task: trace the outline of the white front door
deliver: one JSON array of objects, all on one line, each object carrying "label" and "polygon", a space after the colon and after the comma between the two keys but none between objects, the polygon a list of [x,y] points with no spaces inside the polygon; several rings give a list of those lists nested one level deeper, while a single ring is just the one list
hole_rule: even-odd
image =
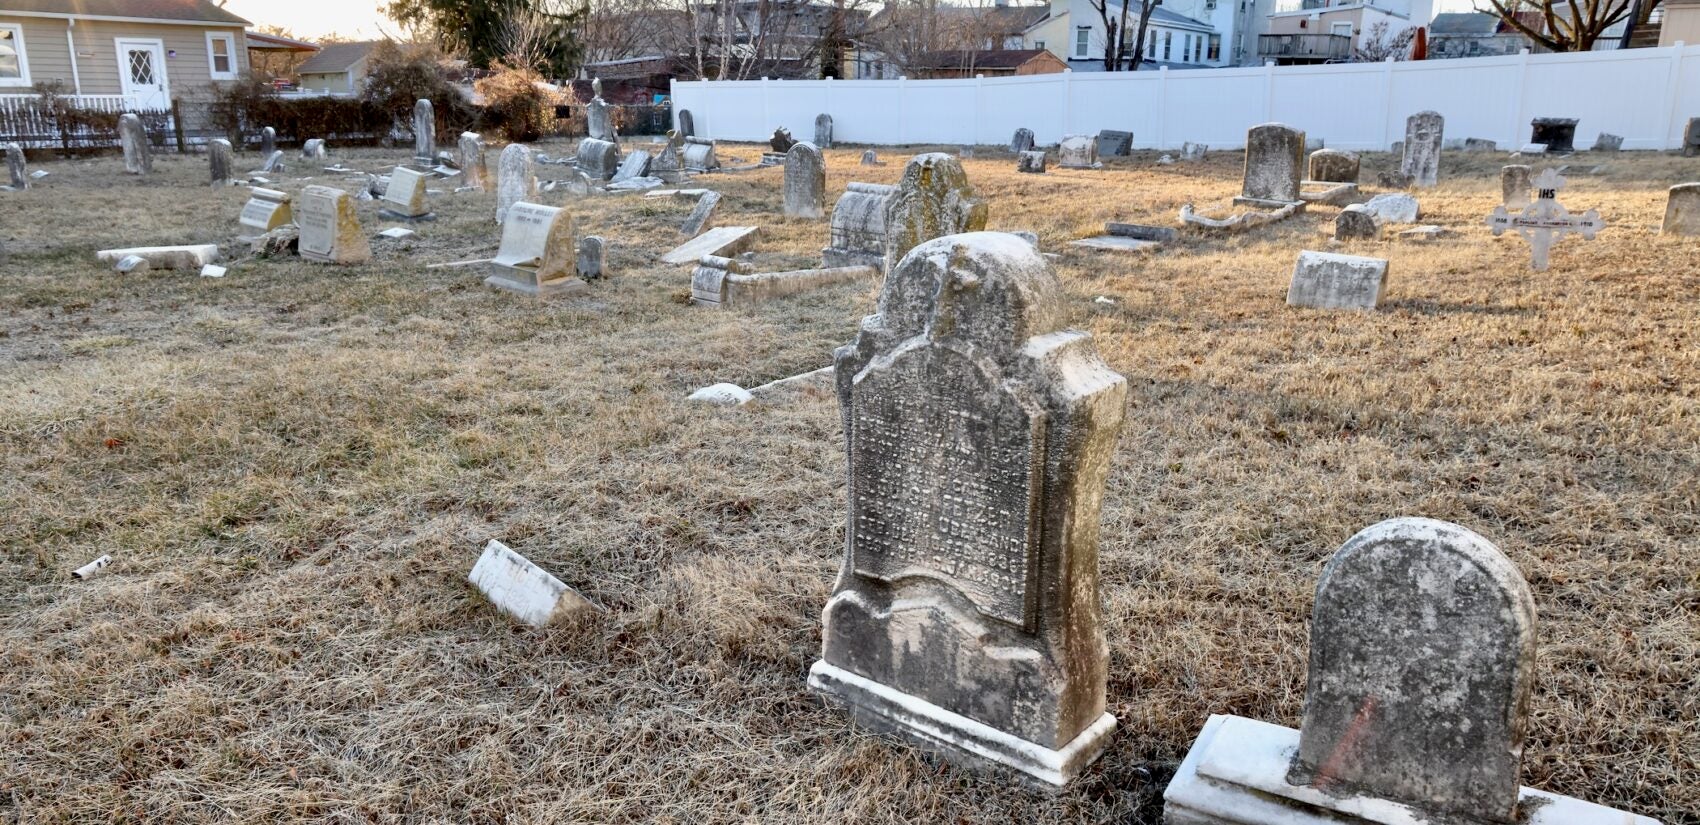
[{"label": "white front door", "polygon": [[156,39],[119,39],[116,41],[122,93],[139,109],[168,110],[171,106],[163,43]]}]

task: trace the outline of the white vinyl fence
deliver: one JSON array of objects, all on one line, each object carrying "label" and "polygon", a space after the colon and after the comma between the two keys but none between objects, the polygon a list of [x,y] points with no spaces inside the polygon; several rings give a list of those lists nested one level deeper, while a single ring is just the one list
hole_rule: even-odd
[{"label": "white vinyl fence", "polygon": [[697,136],[742,141],[766,140],[777,126],[786,126],[799,140],[812,140],[816,115],[832,114],[836,141],[861,144],[1006,144],[1017,127],[1031,128],[1040,144],[1056,143],[1067,134],[1094,134],[1103,129],[1132,130],[1138,148],[1175,149],[1188,140],[1219,148],[1243,148],[1247,128],[1270,120],[1290,124],[1339,149],[1385,150],[1402,138],[1407,116],[1431,108],[1445,117],[1445,138],[1491,138],[1509,151],[1527,142],[1533,117],[1579,118],[1575,145],[1586,149],[1601,131],[1624,136],[1624,149],[1680,148],[1687,118],[1700,115],[1700,45],[1661,48],[1384,63],[1037,75],[990,79],[674,81],[674,110],[691,110]]}]

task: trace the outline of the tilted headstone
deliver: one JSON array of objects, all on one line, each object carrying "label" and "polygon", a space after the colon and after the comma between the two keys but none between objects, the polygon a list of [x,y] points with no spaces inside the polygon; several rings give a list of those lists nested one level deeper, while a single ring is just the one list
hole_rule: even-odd
[{"label": "tilted headstone", "polygon": [[1335,240],[1363,239],[1375,239],[1379,237],[1380,227],[1374,214],[1359,204],[1351,204],[1344,208],[1336,218],[1334,236]]},{"label": "tilted headstone", "polygon": [[1497,143],[1492,140],[1477,138],[1466,138],[1464,142],[1464,150],[1467,152],[1493,152],[1498,150]]},{"label": "tilted headstone", "polygon": [[1502,186],[1502,205],[1509,210],[1521,210],[1531,205],[1530,194],[1533,180],[1531,167],[1526,165],[1507,165],[1502,168],[1501,178]]},{"label": "tilted headstone", "polygon": [[1413,196],[1406,193],[1385,193],[1373,197],[1362,206],[1374,215],[1382,223],[1415,223],[1420,216],[1420,202]]},{"label": "tilted headstone", "polygon": [[268,156],[277,149],[276,144],[276,131],[274,127],[266,126],[261,130],[260,137],[260,154],[263,156]]},{"label": "tilted headstone", "polygon": [[1035,143],[1034,134],[1031,129],[1025,128],[1018,128],[1015,132],[1011,140],[1009,147],[1012,153],[1018,153],[1033,149]]},{"label": "tilted headstone", "polygon": [[529,147],[516,143],[506,146],[499,157],[496,199],[496,221],[505,225],[507,211],[514,203],[535,201],[537,193],[537,185],[533,155]]},{"label": "tilted headstone", "polygon": [[1376,309],[1384,292],[1389,261],[1375,258],[1303,250],[1299,255],[1285,301],[1290,306],[1330,309]]},{"label": "tilted headstone", "polygon": [[1308,179],[1312,181],[1325,182],[1342,182],[1355,183],[1359,181],[1361,166],[1361,159],[1356,153],[1330,149],[1323,149],[1309,154],[1309,164]]},{"label": "tilted headstone", "polygon": [[1602,132],[1597,137],[1595,143],[1592,148],[1592,151],[1601,152],[1616,152],[1621,151],[1624,140],[1622,136]]},{"label": "tilted headstone", "polygon": [[325,186],[308,185],[296,202],[296,221],[300,228],[299,253],[305,260],[345,265],[364,263],[371,258],[370,244],[359,222],[352,197],[345,191]]},{"label": "tilted headstone", "polygon": [[815,120],[815,145],[820,149],[829,149],[833,147],[834,133],[833,135],[834,125],[833,119],[830,114],[822,113]]},{"label": "tilted headstone", "polygon": [[1662,235],[1687,236],[1700,235],[1700,183],[1686,183],[1670,187],[1668,192],[1667,207],[1661,230]]},{"label": "tilted headstone", "polygon": [[836,203],[829,223],[829,245],[822,250],[823,263],[829,267],[868,265],[880,267],[883,272],[887,213],[891,201],[897,190],[893,185],[851,182]]},{"label": "tilted headstone", "polygon": [[468,576],[469,581],[495,605],[505,613],[532,627],[543,627],[560,617],[574,613],[595,611],[594,605],[554,576],[500,542],[490,540]]},{"label": "tilted headstone", "polygon": [[487,167],[486,148],[480,134],[472,132],[464,132],[458,137],[457,148],[457,162],[463,176],[463,185],[470,188],[481,191],[485,189],[488,172]]},{"label": "tilted headstone", "polygon": [[1091,136],[1071,135],[1063,138],[1059,145],[1058,152],[1059,160],[1057,165],[1061,168],[1092,169],[1101,168],[1102,164],[1098,161],[1098,150],[1097,141]]},{"label": "tilted headstone", "polygon": [[751,265],[728,257],[713,255],[703,255],[692,272],[691,289],[691,304],[699,306],[720,306],[724,295],[724,283],[729,275],[747,275],[754,271]]},{"label": "tilted headstone", "polygon": [[1589,241],[1606,226],[1596,210],[1591,210],[1581,216],[1573,216],[1556,201],[1556,193],[1565,186],[1565,180],[1552,169],[1545,169],[1532,183],[1538,195],[1534,203],[1519,214],[1512,216],[1504,206],[1496,207],[1486,221],[1496,238],[1507,230],[1514,230],[1529,242],[1531,250],[1531,267],[1536,271],[1548,270],[1550,248],[1569,234],[1578,234]]},{"label": "tilted headstone", "polygon": [[609,141],[588,137],[580,141],[577,154],[578,168],[594,181],[609,181],[618,169],[621,158],[618,144]]},{"label": "tilted headstone", "polygon": [[706,138],[687,137],[684,142],[682,152],[682,161],[685,169],[698,172],[711,171],[720,168],[720,164],[715,155],[715,142]]},{"label": "tilted headstone", "polygon": [[926,241],[943,236],[984,230],[988,216],[988,205],[977,196],[958,160],[945,153],[926,153],[911,158],[890,200],[886,218],[883,272],[889,272],[910,250]]},{"label": "tilted headstone", "polygon": [[1130,156],[1134,136],[1133,132],[1110,130],[1101,130],[1097,138],[1097,152],[1099,156]]},{"label": "tilted headstone", "polygon": [[427,202],[425,174],[400,165],[392,170],[389,182],[381,199],[382,207],[380,214],[386,217],[411,220],[428,216],[430,212]]},{"label": "tilted headstone", "polygon": [[1683,142],[1683,156],[1688,157],[1700,156],[1700,117],[1689,119],[1685,128]]},{"label": "tilted headstone", "polygon": [[783,201],[783,213],[788,217],[819,218],[825,216],[825,180],[824,161],[818,148],[806,142],[796,143],[788,152],[784,170]]},{"label": "tilted headstone", "polygon": [[436,153],[435,131],[436,127],[433,105],[429,99],[420,98],[416,101],[413,117],[413,126],[415,145],[415,162],[433,166]]},{"label": "tilted headstone", "polygon": [[325,159],[328,155],[325,140],[320,138],[313,138],[305,141],[302,150],[302,157],[305,159]]},{"label": "tilted headstone", "polygon": [[1046,170],[1047,153],[1041,150],[1029,150],[1018,153],[1017,171],[1023,173],[1044,174]]},{"label": "tilted headstone", "polygon": [[5,146],[10,185],[14,188],[21,191],[29,188],[30,182],[28,175],[24,150],[17,142],[11,142]]},{"label": "tilted headstone", "polygon": [[649,163],[648,173],[670,183],[678,182],[682,178],[683,164],[682,154],[684,139],[677,130],[671,130],[667,133],[665,146]]},{"label": "tilted headstone", "polygon": [[259,171],[269,173],[276,173],[284,170],[284,165],[283,161],[284,155],[283,151],[274,149],[266,155],[265,159]]},{"label": "tilted headstone", "polygon": [[1305,149],[1305,132],[1279,123],[1267,123],[1253,127],[1248,131],[1242,192],[1236,203],[1248,203],[1255,206],[1283,205],[1299,201],[1300,183],[1304,169]]},{"label": "tilted headstone", "polygon": [[215,138],[208,142],[209,174],[212,186],[225,186],[231,184],[233,180],[232,168],[233,158],[232,146],[228,140],[223,138]]},{"label": "tilted headstone", "polygon": [[586,291],[587,287],[576,275],[575,233],[571,217],[563,209],[519,201],[507,209],[497,255],[491,260],[491,275],[484,281],[487,285],[537,296]]},{"label": "tilted headstone", "polygon": [[789,130],[784,127],[777,127],[769,140],[772,153],[785,154],[797,142],[792,136]]},{"label": "tilted headstone", "polygon": [[604,277],[605,240],[598,236],[587,236],[579,241],[576,259],[576,270],[579,277],[588,280],[594,280]]},{"label": "tilted headstone", "polygon": [[1105,480],[1126,407],[1127,382],[1100,359],[1088,333],[1063,329],[1065,292],[1041,255],[1028,242],[1007,233],[977,232],[936,238],[913,248],[887,276],[876,314],[864,320],[856,341],[837,350],[834,369],[846,432],[849,470],[847,542],[839,581],[823,613],[823,657],[810,669],[809,687],[850,708],[859,723],[901,734],[964,764],[997,764],[1051,785],[1064,785],[1103,750],[1116,722],[1105,709],[1107,657],[1097,587],[1098,524]]},{"label": "tilted headstone", "polygon": [[1181,159],[1184,161],[1196,161],[1204,159],[1208,151],[1208,146],[1204,144],[1188,142],[1184,142],[1181,153]]},{"label": "tilted headstone", "polygon": [[239,221],[243,227],[261,233],[266,233],[293,222],[290,195],[285,192],[257,187],[250,190],[250,198],[244,206]]},{"label": "tilted headstone", "polygon": [[593,97],[586,107],[588,137],[607,142],[618,143],[618,138],[616,128],[613,122],[613,115],[610,105],[602,97],[601,82],[599,78],[592,78]]},{"label": "tilted headstone", "polygon": [[707,228],[722,197],[719,192],[709,191],[700,196],[692,211],[681,227],[681,233],[687,237],[694,237]]},{"label": "tilted headstone", "polygon": [[617,167],[610,182],[618,183],[641,177],[647,176],[652,162],[652,156],[645,150],[637,149],[627,154]]},{"label": "tilted headstone", "polygon": [[131,174],[147,174],[152,172],[151,146],[144,127],[138,115],[131,113],[125,113],[119,117],[118,130],[124,159],[125,171]]},{"label": "tilted headstone", "polygon": [[692,238],[662,256],[661,261],[668,264],[682,264],[697,261],[705,255],[715,255],[728,257],[742,253],[753,244],[759,232],[759,226],[728,226],[711,229]]},{"label": "tilted headstone", "polygon": [[1531,123],[1531,144],[1544,144],[1549,153],[1570,153],[1574,151],[1574,136],[1579,120],[1568,118],[1535,118]]},{"label": "tilted headstone", "polygon": [[677,130],[681,137],[687,138],[695,136],[694,122],[694,117],[691,111],[687,109],[681,109],[678,113],[678,123]]},{"label": "tilted headstone", "polygon": [[1400,170],[1410,181],[1412,186],[1424,188],[1437,186],[1440,156],[1443,142],[1444,119],[1437,111],[1423,111],[1411,116],[1407,120],[1406,136]]}]

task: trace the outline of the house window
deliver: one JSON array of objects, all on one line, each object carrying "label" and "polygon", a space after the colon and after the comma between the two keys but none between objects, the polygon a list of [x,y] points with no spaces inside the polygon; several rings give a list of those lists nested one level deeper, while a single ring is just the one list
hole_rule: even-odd
[{"label": "house window", "polygon": [[1202,61],[1203,57],[1203,48],[1205,39],[1203,35],[1199,35],[1193,38],[1193,54],[1192,61],[1196,63]]},{"label": "house window", "polygon": [[1336,36],[1341,36],[1350,37],[1352,34],[1352,23],[1348,22],[1331,23],[1331,33]]},{"label": "house window", "polygon": [[1042,50],[1046,49],[1046,42],[1042,40],[1034,40],[1034,48],[1038,50]]},{"label": "house window", "polygon": [[207,33],[207,40],[211,78],[215,80],[229,80],[237,78],[237,69],[235,59],[235,40],[233,34]]},{"label": "house window", "polygon": [[1089,27],[1080,27],[1076,29],[1075,44],[1075,57],[1083,59],[1088,57],[1089,45],[1091,30]]},{"label": "house window", "polygon": [[1221,59],[1221,40],[1219,36],[1213,35],[1209,38],[1208,60],[1215,63]]},{"label": "house window", "polygon": [[1172,44],[1172,32],[1166,31],[1163,34],[1162,60],[1167,61],[1171,60]]},{"label": "house window", "polygon": [[1206,0],[1204,7],[1206,11],[1214,11],[1217,4],[1216,0]]},{"label": "house window", "polygon": [[1191,34],[1183,34],[1180,52],[1180,62],[1188,62],[1190,52]]},{"label": "house window", "polygon": [[23,33],[20,25],[0,25],[0,86],[29,86],[31,82],[23,41]]},{"label": "house window", "polygon": [[1146,59],[1155,61],[1156,57],[1158,33],[1155,29],[1148,31],[1148,38],[1146,52]]}]

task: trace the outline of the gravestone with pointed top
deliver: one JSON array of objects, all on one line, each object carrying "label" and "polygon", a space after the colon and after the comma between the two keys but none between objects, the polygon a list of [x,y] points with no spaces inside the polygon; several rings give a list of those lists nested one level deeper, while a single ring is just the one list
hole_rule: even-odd
[{"label": "gravestone with pointed top", "polygon": [[507,211],[514,203],[535,201],[537,193],[537,185],[533,155],[528,146],[515,143],[505,147],[499,158],[496,200],[496,219],[499,224],[505,224]]},{"label": "gravestone with pointed top", "polygon": [[126,172],[132,174],[149,174],[152,170],[151,146],[145,129],[138,115],[131,113],[125,113],[119,117],[118,128]]},{"label": "gravestone with pointed top", "polygon": [[435,165],[436,145],[435,135],[436,126],[433,105],[429,99],[421,98],[416,101],[413,116],[413,125],[415,148],[414,161],[429,166]]},{"label": "gravestone with pointed top", "polygon": [[676,183],[681,181],[683,169],[682,151],[685,140],[678,130],[668,130],[663,148],[651,161],[648,168],[648,173],[669,183]]},{"label": "gravestone with pointed top", "polygon": [[232,168],[233,158],[232,147],[229,141],[223,138],[215,138],[208,142],[209,173],[211,185],[216,187],[229,185],[233,182]]},{"label": "gravestone with pointed top", "polygon": [[485,189],[488,172],[487,168],[486,147],[480,135],[474,132],[462,132],[457,141],[458,164],[463,176],[463,186],[480,191]]},{"label": "gravestone with pointed top", "polygon": [[801,142],[792,146],[787,153],[784,171],[783,194],[783,213],[788,217],[819,218],[825,216],[825,178],[824,161],[818,148],[806,142]]},{"label": "gravestone with pointed top", "polygon": [[1408,117],[1400,171],[1413,187],[1428,188],[1437,185],[1440,158],[1443,142],[1444,119],[1437,111],[1423,111]]},{"label": "gravestone with pointed top", "polygon": [[965,766],[1002,768],[1047,786],[1063,786],[1101,753],[1116,724],[1106,709],[1107,649],[1100,620],[1097,529],[1105,479],[1126,408],[1127,382],[1100,359],[1088,333],[1063,328],[1065,292],[1043,258],[1026,240],[1006,233],[976,232],[932,239],[913,248],[887,276],[876,314],[865,319],[855,342],[836,351],[834,368],[849,452],[848,530],[841,574],[823,613],[822,658],[810,670],[808,685],[873,729],[894,732]]},{"label": "gravestone with pointed top", "polygon": [[979,198],[957,159],[945,153],[926,153],[911,158],[890,200],[885,220],[884,259],[883,271],[888,272],[914,247],[926,241],[943,236],[984,230],[988,216],[987,203]]},{"label": "gravestone with pointed top", "polygon": [[815,138],[814,143],[818,149],[829,149],[833,147],[834,135],[834,122],[831,114],[821,113],[815,120]]},{"label": "gravestone with pointed top", "polygon": [[1519,214],[1512,216],[1504,206],[1496,207],[1486,221],[1496,237],[1510,229],[1523,236],[1530,244],[1532,270],[1543,271],[1548,270],[1550,250],[1553,244],[1571,234],[1576,234],[1590,241],[1606,225],[1596,210],[1591,210],[1580,216],[1573,216],[1556,201],[1556,194],[1566,183],[1553,169],[1546,169],[1532,182],[1537,194],[1536,200]]},{"label": "gravestone with pointed top", "polygon": [[343,190],[317,185],[308,185],[296,203],[295,217],[300,230],[298,252],[304,260],[343,265],[362,264],[371,258],[370,244],[360,225],[352,197]]},{"label": "gravestone with pointed top", "polygon": [[1306,140],[1304,131],[1279,123],[1265,123],[1248,130],[1242,190],[1242,195],[1234,200],[1236,204],[1263,207],[1277,207],[1300,201],[1300,184],[1303,173]]}]

